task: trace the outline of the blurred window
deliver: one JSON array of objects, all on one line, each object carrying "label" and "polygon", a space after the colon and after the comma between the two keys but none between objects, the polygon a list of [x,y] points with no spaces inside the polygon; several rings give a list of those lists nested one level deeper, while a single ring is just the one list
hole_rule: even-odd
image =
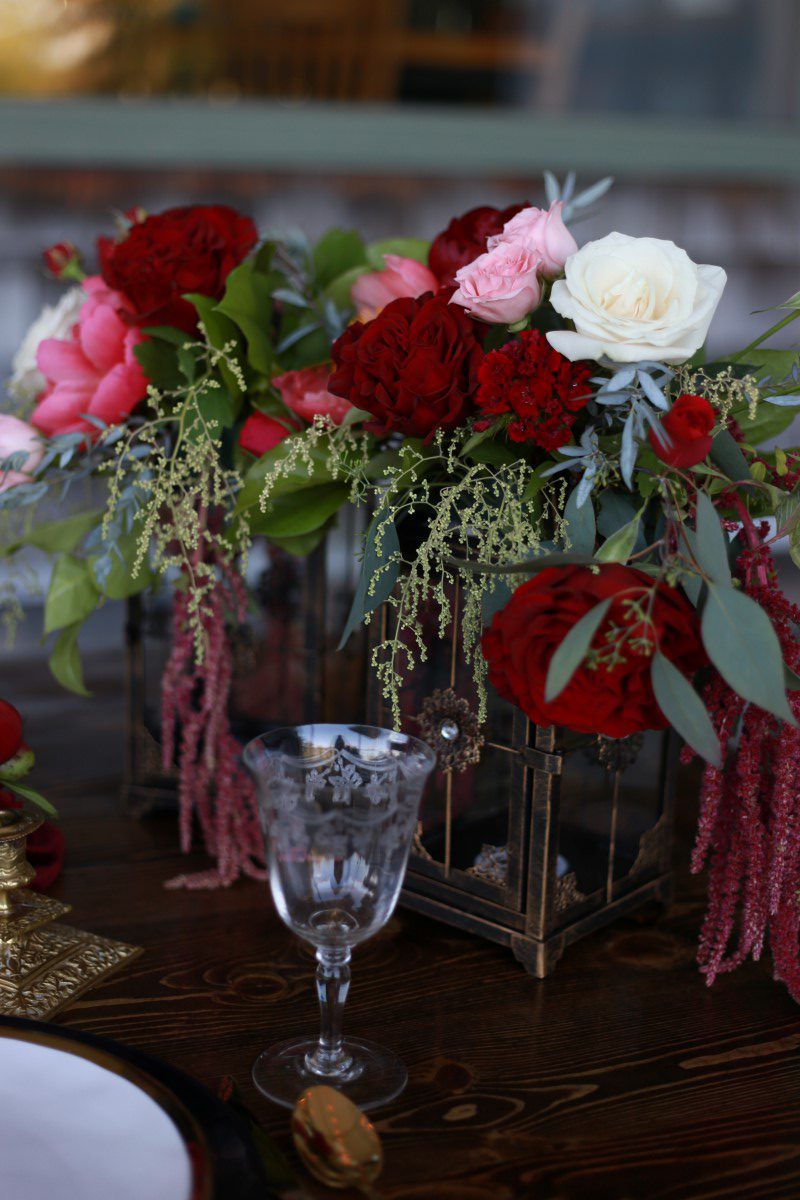
[{"label": "blurred window", "polygon": [[430,103],[525,107],[558,113],[667,115],[734,120],[794,121],[800,110],[800,3],[796,0],[0,0],[0,93],[6,96],[131,95],[317,99],[359,102]]}]

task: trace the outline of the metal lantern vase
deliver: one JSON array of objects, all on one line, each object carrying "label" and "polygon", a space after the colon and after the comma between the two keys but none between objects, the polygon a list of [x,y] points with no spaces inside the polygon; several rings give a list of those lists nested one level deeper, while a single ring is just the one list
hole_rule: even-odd
[{"label": "metal lantern vase", "polygon": [[[243,743],[270,728],[313,721],[364,718],[365,637],[353,636],[342,653],[335,650],[353,598],[360,567],[352,549],[358,545],[364,516],[346,507],[319,547],[305,558],[297,558],[259,539],[251,552],[248,579],[251,612],[247,623],[233,633],[236,665],[230,712],[232,729]],[[124,790],[129,809],[137,815],[159,808],[175,808],[177,773],[163,768],[160,741],[160,693],[162,673],[170,651],[171,593],[166,589],[153,596],[129,601],[127,628],[128,699],[127,757]]]},{"label": "metal lantern vase", "polygon": [[[490,691],[488,723],[478,728],[475,685],[459,648],[460,595],[455,591],[453,621],[446,638],[440,641],[432,613],[427,661],[417,665],[400,694],[404,729],[426,739],[437,752],[440,766],[426,794],[403,893],[405,906],[509,947],[529,972],[540,978],[550,973],[568,944],[654,898],[668,903],[672,892],[671,849],[675,751],[672,735],[651,732],[617,740],[532,725],[522,712]],[[372,685],[370,718],[376,725],[392,722],[378,686]],[[384,642],[390,632],[394,609],[385,605],[374,625],[372,644]]]}]

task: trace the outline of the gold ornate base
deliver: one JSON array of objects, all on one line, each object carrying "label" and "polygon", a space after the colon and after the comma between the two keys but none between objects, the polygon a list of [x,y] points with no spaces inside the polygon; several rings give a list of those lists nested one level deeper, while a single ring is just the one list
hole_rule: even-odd
[{"label": "gold ornate base", "polygon": [[[0,920],[0,1015],[40,1019],[49,1018],[119,967],[139,955],[141,949],[64,925],[52,925],[33,929],[23,940],[2,938],[2,926],[6,923]],[[59,904],[62,913],[70,910],[68,906]]]},{"label": "gold ornate base", "polygon": [[30,892],[25,886],[33,878],[33,871],[25,857],[25,838],[41,823],[41,819],[16,810],[4,810],[0,815],[0,1015],[40,1019],[50,1017],[124,963],[142,953],[138,948],[69,927],[53,923],[71,911],[71,906],[49,897]]}]

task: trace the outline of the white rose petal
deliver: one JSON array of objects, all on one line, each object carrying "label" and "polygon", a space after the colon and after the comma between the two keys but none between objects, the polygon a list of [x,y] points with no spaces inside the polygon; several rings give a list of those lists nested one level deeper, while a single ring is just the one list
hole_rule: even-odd
[{"label": "white rose petal", "polygon": [[40,343],[47,338],[65,339],[78,320],[81,308],[86,299],[86,294],[81,287],[74,287],[64,294],[55,306],[46,306],[28,330],[13,360],[9,390],[14,399],[25,405],[32,405],[47,383],[37,368],[36,355]]},{"label": "white rose petal", "polygon": [[666,363],[684,363],[702,346],[726,282],[726,272],[717,266],[697,265],[673,242],[614,233],[587,244],[565,262],[565,278],[552,284],[551,303],[557,312],[574,322],[575,331],[554,331],[546,334],[551,346],[571,360],[606,358],[622,363],[651,359]]}]

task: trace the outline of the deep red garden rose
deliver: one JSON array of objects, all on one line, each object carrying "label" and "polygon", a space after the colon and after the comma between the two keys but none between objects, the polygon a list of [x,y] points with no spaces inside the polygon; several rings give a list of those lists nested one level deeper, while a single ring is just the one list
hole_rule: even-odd
[{"label": "deep red garden rose", "polygon": [[335,369],[328,382],[328,390],[349,400],[355,407],[372,413],[376,420],[366,427],[379,435],[394,431],[413,437],[430,438],[436,430],[453,428],[470,415],[479,366],[483,356],[472,321],[462,309],[428,293],[416,298],[401,298],[390,303],[370,323],[353,322],[331,348]]},{"label": "deep red garden rose", "polygon": [[271,450],[292,433],[300,428],[299,424],[292,423],[291,427],[275,418],[264,413],[254,412],[248,416],[243,425],[239,435],[238,443],[241,449],[257,457],[261,456]]},{"label": "deep red garden rose", "polygon": [[23,729],[21,715],[8,701],[0,700],[0,765],[6,763],[18,753],[22,744],[22,735]]},{"label": "deep red garden rose", "polygon": [[502,210],[489,206],[480,206],[452,219],[446,229],[435,237],[429,249],[428,265],[443,286],[454,284],[456,272],[486,251],[488,238],[501,233],[505,224],[527,205],[517,204]]},{"label": "deep red garden rose", "polygon": [[476,430],[489,427],[495,416],[511,414],[507,435],[515,442],[532,442],[550,453],[570,441],[572,426],[579,411],[584,408],[590,396],[588,381],[593,370],[588,362],[571,362],[551,347],[542,333],[531,329],[497,350],[487,353],[479,369],[479,386],[475,396],[475,408],[488,416],[475,422]]},{"label": "deep red garden rose", "polygon": [[661,420],[661,424],[669,436],[671,442],[668,446],[663,444],[651,428],[649,432],[649,441],[656,455],[669,466],[675,468],[689,468],[704,460],[710,452],[712,441],[711,433],[715,420],[715,411],[706,399],[698,395],[683,394],[677,398],[670,410]]},{"label": "deep red garden rose", "polygon": [[[500,695],[519,706],[537,725],[559,725],[577,731],[619,738],[641,730],[666,728],[668,723],[655,701],[650,676],[654,631],[661,652],[689,678],[707,661],[701,642],[696,611],[679,591],[661,583],[652,606],[652,628],[646,627],[629,602],[643,599],[653,580],[640,570],[612,563],[597,569],[575,566],[548,568],[518,588],[484,633],[482,643],[490,678]],[[593,663],[583,662],[561,694],[548,704],[545,700],[545,686],[551,658],[567,633],[591,609],[610,596],[614,599],[592,643]],[[610,662],[611,645],[606,636],[613,625],[624,630],[625,638],[618,661]]]},{"label": "deep red garden rose", "polygon": [[102,277],[109,286],[125,295],[135,311],[135,323],[142,325],[172,325],[191,333],[196,329],[197,316],[193,306],[181,298],[186,293],[197,293],[215,299],[221,298],[227,276],[256,245],[257,231],[251,219],[225,205],[177,207],[132,224],[123,239],[99,238],[98,243]]}]

